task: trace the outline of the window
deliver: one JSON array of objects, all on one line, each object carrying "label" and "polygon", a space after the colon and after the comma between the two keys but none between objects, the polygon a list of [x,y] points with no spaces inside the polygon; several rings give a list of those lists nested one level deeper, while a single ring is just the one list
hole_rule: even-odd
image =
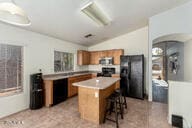
[{"label": "window", "polygon": [[156,56],[157,55],[163,55],[163,50],[160,48],[156,47],[152,49],[152,55]]},{"label": "window", "polygon": [[23,58],[22,53],[23,51],[21,46],[8,45],[4,44],[0,44],[0,95],[5,93],[6,92],[18,92],[22,91],[22,87],[23,79],[22,81],[23,71]]},{"label": "window", "polygon": [[68,53],[64,52],[54,51],[54,71],[56,72],[71,71],[74,69],[74,54],[72,53]]}]

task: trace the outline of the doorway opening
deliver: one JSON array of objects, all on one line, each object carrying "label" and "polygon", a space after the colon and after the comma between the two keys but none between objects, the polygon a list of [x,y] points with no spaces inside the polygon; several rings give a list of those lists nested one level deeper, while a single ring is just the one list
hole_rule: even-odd
[{"label": "doorway opening", "polygon": [[173,41],[162,41],[164,42],[160,42],[153,44],[152,55],[152,83],[153,97],[153,101],[155,102],[168,103],[168,80],[176,80],[183,79],[183,76],[184,68],[182,64],[184,62],[183,58],[184,58],[183,52],[184,54],[184,46],[183,42]]},{"label": "doorway opening", "polygon": [[192,37],[192,36],[185,34],[187,35],[181,34],[170,34],[172,35],[168,35],[160,37],[154,40],[153,39],[152,52],[152,79],[152,101],[157,102],[159,102],[167,104],[168,102],[168,92],[169,86],[168,82],[171,81],[184,81],[186,75],[185,74],[184,70],[186,70],[185,62],[184,58],[186,58],[185,56],[187,55],[185,51],[186,47],[186,42],[188,42]]}]

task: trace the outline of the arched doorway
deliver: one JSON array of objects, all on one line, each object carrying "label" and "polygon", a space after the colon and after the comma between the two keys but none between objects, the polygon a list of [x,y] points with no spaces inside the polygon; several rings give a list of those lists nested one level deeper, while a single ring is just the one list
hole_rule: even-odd
[{"label": "arched doorway", "polygon": [[169,80],[178,81],[183,81],[184,79],[184,43],[192,39],[192,36],[187,34],[170,34],[172,35],[168,35],[160,37],[154,40],[153,41],[151,52],[152,58],[152,68],[151,66],[152,73],[151,71],[152,79],[152,101],[156,102],[167,103],[168,103],[168,82]]}]

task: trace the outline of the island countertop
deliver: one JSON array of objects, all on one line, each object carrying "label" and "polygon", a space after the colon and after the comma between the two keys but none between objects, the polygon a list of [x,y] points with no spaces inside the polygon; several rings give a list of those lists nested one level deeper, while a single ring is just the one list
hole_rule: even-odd
[{"label": "island countertop", "polygon": [[96,89],[100,89],[98,90],[102,89],[105,89],[112,85],[121,79],[119,78],[105,77],[99,77],[91,79],[85,81],[74,83],[73,82],[73,86],[83,87],[87,88]]}]

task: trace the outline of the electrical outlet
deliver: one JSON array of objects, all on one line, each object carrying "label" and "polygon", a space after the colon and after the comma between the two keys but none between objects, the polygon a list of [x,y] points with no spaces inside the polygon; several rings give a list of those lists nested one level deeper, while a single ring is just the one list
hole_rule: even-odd
[{"label": "electrical outlet", "polygon": [[99,96],[98,92],[95,92],[95,97],[98,98]]}]

